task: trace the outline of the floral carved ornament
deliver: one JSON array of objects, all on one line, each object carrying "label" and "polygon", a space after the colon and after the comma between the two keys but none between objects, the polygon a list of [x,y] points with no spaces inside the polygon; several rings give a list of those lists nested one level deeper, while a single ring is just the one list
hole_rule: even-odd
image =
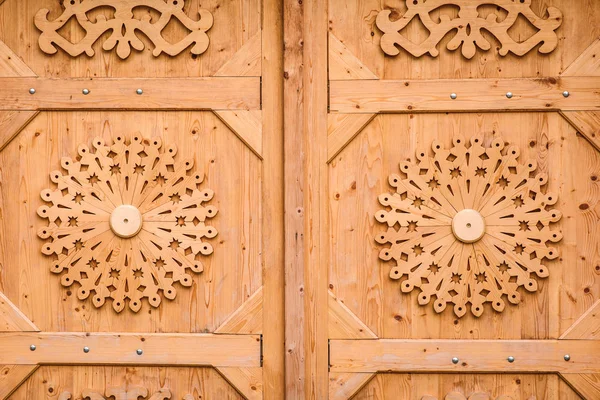
[{"label": "floral carved ornament", "polygon": [[213,252],[213,246],[203,239],[216,237],[217,229],[205,223],[217,214],[216,207],[205,204],[213,198],[213,190],[201,187],[205,176],[193,172],[194,159],[176,160],[177,149],[173,144],[163,151],[160,139],[143,140],[140,135],[134,135],[130,141],[119,135],[109,147],[101,137],[93,140],[94,152],[86,145],[79,145],[77,160],[67,157],[61,158],[61,166],[68,172],[53,171],[50,176],[57,188],[41,191],[42,200],[51,204],[40,206],[37,214],[49,222],[38,230],[38,237],[49,240],[42,246],[42,253],[53,259],[51,271],[61,275],[61,284],[67,288],[78,282],[77,296],[81,301],[92,295],[92,302],[97,309],[103,306],[107,298],[111,298],[113,310],[121,312],[128,301],[130,309],[135,312],[140,310],[144,297],[152,307],[159,307],[163,296],[172,301],[176,296],[175,282],[187,287],[193,285],[188,270],[198,273],[203,271],[202,260]]},{"label": "floral carved ornament", "polygon": [[[392,20],[392,10],[382,10],[378,15],[376,21],[377,27],[384,33],[381,39],[380,46],[387,55],[395,56],[400,53],[398,46],[418,58],[427,53],[434,57],[440,55],[437,46],[448,33],[455,32],[446,47],[452,51],[462,47],[462,55],[468,59],[473,58],[478,47],[485,51],[490,50],[491,44],[483,37],[482,30],[491,33],[500,43],[499,54],[505,56],[511,52],[521,57],[539,45],[539,53],[550,53],[558,46],[558,37],[555,31],[562,25],[562,12],[554,7],[547,7],[548,18],[542,18],[536,15],[531,8],[531,0],[406,0],[407,11],[397,19]],[[532,26],[538,31],[521,42],[515,40],[508,34],[520,15],[526,18]],[[414,43],[404,36],[402,31],[416,18],[420,20],[430,34],[422,43]],[[447,15],[441,15],[438,22],[432,18],[431,13],[449,4],[460,7],[457,18],[451,18]],[[492,13],[483,18],[480,14],[479,8],[485,5],[495,5],[498,9],[502,9],[508,14],[502,21],[497,13]]]},{"label": "floral carved ornament", "polygon": [[462,137],[454,138],[452,147],[447,149],[434,140],[432,157],[427,150],[417,151],[417,162],[401,162],[399,175],[390,175],[389,182],[396,192],[380,194],[379,201],[386,208],[375,213],[376,220],[387,226],[387,230],[376,236],[376,242],[387,246],[380,251],[380,259],[391,264],[390,278],[399,282],[402,292],[407,293],[419,288],[418,302],[422,305],[429,304],[435,296],[433,309],[440,314],[450,302],[454,304],[454,312],[459,318],[465,315],[469,303],[472,315],[481,316],[484,310],[484,303],[489,302],[498,313],[505,309],[505,297],[512,305],[520,302],[519,286],[533,293],[539,288],[536,278],[547,278],[550,270],[542,263],[558,257],[558,250],[547,245],[562,240],[561,232],[550,227],[560,220],[562,214],[552,207],[558,199],[556,194],[543,192],[541,188],[547,184],[548,176],[544,173],[536,173],[536,161],[519,162],[519,148],[514,146],[506,147],[502,138],[493,139],[490,147],[483,147],[483,138],[475,136],[467,144]]},{"label": "floral carved ornament", "polygon": [[[146,47],[135,32],[140,31],[154,44],[153,55],[157,57],[164,52],[171,56],[176,56],[192,45],[191,54],[200,55],[207,50],[209,43],[207,32],[213,25],[213,16],[208,10],[200,9],[198,21],[192,19],[183,11],[185,0],[65,0],[63,14],[53,21],[49,21],[47,17],[49,13],[48,9],[40,9],[35,17],[35,25],[42,33],[39,39],[40,50],[48,54],[55,54],[58,46],[73,57],[86,53],[90,57],[94,56],[93,44],[108,31],[112,33],[103,45],[103,49],[108,51],[117,47],[117,54],[122,60],[129,56],[132,48],[140,52]],[[177,43],[170,43],[162,36],[162,32],[174,17],[188,30],[187,35]],[[62,36],[59,31],[73,17],[85,31],[85,37],[75,44]],[[88,13],[100,7],[108,7],[114,10],[114,18],[107,19],[104,15],[99,15],[94,21],[90,20]],[[134,18],[134,8],[144,7],[159,11],[160,17],[154,22],[150,14],[146,14],[140,19]]]}]

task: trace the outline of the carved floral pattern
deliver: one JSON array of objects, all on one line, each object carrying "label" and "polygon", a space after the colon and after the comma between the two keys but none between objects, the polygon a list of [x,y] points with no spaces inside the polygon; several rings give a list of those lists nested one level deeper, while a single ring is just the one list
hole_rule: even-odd
[{"label": "carved floral pattern", "polygon": [[454,138],[452,147],[447,149],[434,140],[432,157],[427,150],[417,151],[417,163],[408,161],[400,163],[400,175],[393,174],[388,179],[395,192],[379,195],[379,202],[387,208],[376,213],[377,221],[388,226],[387,230],[376,236],[376,242],[388,245],[380,251],[379,258],[392,264],[390,278],[399,281],[401,290],[406,293],[420,287],[419,304],[427,305],[435,295],[434,310],[440,314],[448,303],[454,303],[454,313],[459,317],[465,316],[467,303],[471,304],[472,315],[479,316],[484,312],[483,304],[490,301],[494,310],[501,312],[505,308],[504,295],[512,305],[520,303],[520,294],[517,289],[522,286],[528,291],[535,292],[539,286],[534,276],[541,278],[549,276],[548,268],[542,264],[543,260],[558,258],[558,251],[546,243],[561,241],[561,231],[551,229],[550,225],[560,220],[561,212],[551,208],[558,200],[556,194],[543,194],[542,189],[549,179],[545,173],[535,174],[537,166],[535,160],[519,163],[519,148],[514,146],[506,147],[501,137],[493,140],[490,147],[483,147],[483,137],[476,136],[471,139],[469,147],[462,137]]},{"label": "carved floral pattern", "polygon": [[[482,29],[490,33],[502,44],[498,54],[505,57],[510,51],[521,57],[540,44],[539,53],[549,53],[558,46],[558,37],[554,31],[562,24],[562,12],[556,8],[548,6],[548,17],[544,19],[537,16],[531,9],[531,0],[468,0],[464,1],[450,0],[406,0],[407,12],[395,21],[391,20],[392,10],[383,10],[377,15],[376,24],[383,33],[380,44],[383,51],[390,56],[396,56],[400,52],[396,45],[418,58],[427,53],[436,58],[440,52],[436,47],[449,32],[457,31],[446,47],[450,50],[455,50],[462,46],[462,55],[470,60],[475,54],[477,48],[487,51],[492,45],[482,36]],[[522,42],[518,42],[511,38],[508,31],[516,22],[519,15],[523,16],[539,31]],[[421,43],[415,43],[403,36],[402,31],[414,18],[418,18],[429,32],[429,36]],[[457,18],[452,19],[447,15],[441,15],[438,23],[433,20],[430,13],[446,5],[455,5],[461,8]],[[499,16],[494,13],[488,15],[485,19],[480,16],[478,8],[488,3],[503,9],[509,14],[500,22]]]},{"label": "carved floral pattern", "polygon": [[112,306],[117,313],[123,310],[128,298],[130,310],[138,312],[145,297],[152,307],[158,307],[163,296],[171,300],[176,297],[175,282],[187,287],[192,286],[192,278],[186,271],[203,272],[203,258],[213,253],[213,247],[202,238],[214,238],[218,233],[214,227],[205,225],[205,221],[217,215],[217,208],[203,204],[212,199],[214,192],[209,189],[200,189],[204,176],[192,173],[194,159],[176,160],[177,148],[173,145],[162,151],[161,139],[143,140],[140,135],[135,135],[130,142],[119,136],[111,146],[105,145],[103,138],[94,138],[93,143],[94,153],[85,145],[79,145],[77,160],[63,157],[60,164],[68,172],[64,175],[59,171],[51,172],[51,179],[58,188],[41,191],[41,198],[52,205],[38,208],[38,215],[48,220],[48,225],[39,229],[38,234],[42,239],[51,239],[42,246],[42,253],[55,259],[50,271],[61,275],[61,284],[66,287],[78,283],[77,297],[82,301],[94,293],[92,300],[95,307],[102,307],[108,297],[113,299]]},{"label": "carved floral pattern", "polygon": [[[200,55],[208,49],[209,39],[206,33],[213,25],[213,15],[207,10],[203,9],[199,10],[199,20],[194,20],[187,16],[183,9],[185,0],[65,0],[63,4],[65,9],[61,16],[52,22],[47,19],[48,9],[40,9],[35,17],[35,25],[42,33],[39,39],[39,45],[42,51],[48,54],[55,54],[58,46],[75,58],[84,52],[90,57],[94,56],[93,44],[105,33],[110,31],[112,35],[103,43],[103,49],[108,51],[117,47],[117,54],[123,60],[130,55],[132,46],[135,50],[142,51],[145,46],[136,33],[138,31],[144,34],[154,45],[153,55],[157,57],[163,52],[171,56],[178,55],[192,45],[191,54]],[[162,32],[172,19],[175,18],[190,31],[184,38],[177,43],[170,43],[163,38]],[[58,31],[73,17],[86,32],[85,37],[76,43],[71,42],[60,35]],[[103,15],[98,16],[95,21],[91,21],[88,16],[88,12],[104,6],[114,9],[114,18],[108,19]],[[137,7],[147,7],[157,11],[161,14],[157,21],[153,21],[150,15],[146,14],[140,19],[134,18],[133,11]]]}]

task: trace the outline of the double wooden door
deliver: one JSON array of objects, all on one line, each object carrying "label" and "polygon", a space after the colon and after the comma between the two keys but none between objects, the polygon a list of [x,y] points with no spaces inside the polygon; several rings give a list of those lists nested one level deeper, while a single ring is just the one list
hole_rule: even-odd
[{"label": "double wooden door", "polygon": [[161,0],[0,0],[0,399],[336,399],[600,399],[600,216],[600,65],[600,6],[585,0],[435,0],[381,1]]}]

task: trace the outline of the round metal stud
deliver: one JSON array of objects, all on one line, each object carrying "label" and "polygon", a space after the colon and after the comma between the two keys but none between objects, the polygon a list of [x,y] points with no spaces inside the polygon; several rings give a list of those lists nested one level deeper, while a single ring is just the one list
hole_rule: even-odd
[{"label": "round metal stud", "polygon": [[140,88],[141,89],[137,89],[136,92],[138,95],[142,95],[143,94],[143,90]]},{"label": "round metal stud", "polygon": [[457,94],[455,93],[451,93],[450,96],[450,98],[454,100],[455,99],[457,98]]},{"label": "round metal stud", "polygon": [[565,354],[567,355],[564,355],[564,360],[566,361],[570,361],[571,358],[569,354]]},{"label": "round metal stud", "polygon": [[82,92],[84,95],[88,95],[90,92],[90,90],[86,88],[82,90]]},{"label": "round metal stud", "polygon": [[30,88],[29,91],[30,94],[32,95],[36,93],[36,89],[34,88]]},{"label": "round metal stud", "polygon": [[31,345],[30,348],[31,351],[35,351],[37,347],[35,345]]},{"label": "round metal stud", "polygon": [[511,92],[507,92],[506,95],[507,98],[511,99],[513,97],[513,93]]},{"label": "round metal stud", "polygon": [[89,353],[90,349],[90,348],[86,346],[83,348],[83,352],[85,353]]},{"label": "round metal stud", "polygon": [[141,355],[143,354],[143,350],[141,349],[137,349],[136,351],[137,355]]},{"label": "round metal stud", "polygon": [[564,91],[563,94],[564,97],[567,98],[570,96],[570,92],[568,91]]},{"label": "round metal stud", "polygon": [[452,359],[452,363],[454,364],[458,364],[459,360],[459,358],[455,357],[453,358]]},{"label": "round metal stud", "polygon": [[507,359],[509,363],[513,363],[515,360],[516,359],[512,356],[509,356]]}]

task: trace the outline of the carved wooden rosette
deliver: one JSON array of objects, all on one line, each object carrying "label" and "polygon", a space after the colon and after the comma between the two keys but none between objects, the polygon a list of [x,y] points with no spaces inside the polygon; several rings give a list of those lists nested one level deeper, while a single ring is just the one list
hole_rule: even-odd
[{"label": "carved wooden rosette", "polygon": [[[427,53],[434,57],[438,57],[439,51],[436,47],[449,32],[457,31],[446,47],[452,51],[462,47],[463,57],[470,59],[475,55],[477,48],[487,51],[492,47],[489,41],[482,36],[482,29],[492,34],[500,44],[499,55],[506,56],[509,51],[521,57],[541,44],[539,53],[549,53],[558,46],[558,37],[555,31],[562,23],[562,12],[554,7],[548,7],[548,17],[544,19],[536,15],[531,8],[531,0],[516,1],[512,0],[473,0],[463,1],[441,0],[406,0],[407,12],[399,18],[392,21],[391,10],[382,10],[378,15],[376,21],[377,26],[383,33],[380,44],[383,51],[392,57],[399,54],[398,46],[418,58]],[[526,40],[517,43],[508,33],[520,15],[524,16],[538,31]],[[414,18],[418,18],[429,32],[429,36],[421,43],[414,43],[404,36],[402,31]],[[446,5],[454,5],[460,8],[457,18],[451,18],[447,15],[442,14],[436,23],[432,18],[431,13]],[[485,5],[493,5],[507,12],[507,17],[499,21],[499,15],[495,13],[490,14],[485,18],[481,17],[479,8]]]},{"label": "carved wooden rosette", "polygon": [[115,311],[122,312],[128,299],[130,309],[136,312],[141,308],[143,298],[147,298],[151,306],[158,307],[163,296],[171,300],[176,296],[175,281],[186,287],[192,286],[192,278],[186,271],[203,272],[202,259],[213,252],[213,247],[203,238],[214,238],[218,231],[204,222],[217,214],[217,208],[204,204],[213,198],[213,190],[200,188],[204,177],[193,173],[193,159],[176,160],[177,149],[173,144],[163,151],[160,139],[143,140],[140,135],[135,135],[130,142],[119,136],[111,146],[105,145],[103,138],[94,138],[93,143],[94,153],[85,145],[79,145],[77,159],[62,157],[61,164],[68,174],[57,171],[51,172],[51,179],[58,187],[42,191],[41,198],[52,205],[38,208],[38,215],[48,220],[48,225],[39,229],[38,234],[42,239],[50,239],[42,248],[42,253],[55,259],[50,270],[61,275],[61,285],[68,287],[78,282],[77,297],[82,300],[94,293],[92,299],[94,306],[100,308],[110,296]]},{"label": "carved wooden rosette", "polygon": [[[85,52],[90,57],[94,55],[93,44],[105,33],[110,31],[112,35],[103,43],[103,49],[108,51],[116,47],[118,56],[123,60],[130,55],[132,46],[135,50],[142,51],[145,46],[135,32],[141,31],[154,45],[153,55],[157,57],[163,52],[171,56],[176,56],[192,45],[191,54],[200,55],[207,50],[209,43],[207,32],[213,25],[213,16],[207,9],[200,9],[198,21],[192,19],[183,11],[185,0],[111,0],[67,0],[62,3],[65,9],[62,15],[52,22],[46,18],[50,11],[46,9],[39,10],[35,17],[35,25],[42,33],[39,39],[40,50],[48,54],[55,54],[58,46],[75,58]],[[162,32],[170,22],[173,17],[190,31],[183,39],[176,43],[171,43],[164,39]],[[86,33],[83,39],[74,43],[61,36],[59,30],[73,17]],[[87,13],[100,7],[109,7],[115,10],[114,18],[108,19],[103,15],[98,16],[94,22],[90,20]],[[138,7],[145,7],[158,11],[161,15],[155,22],[149,14],[145,14],[141,19],[135,19],[133,10]]]},{"label": "carved wooden rosette", "polygon": [[505,306],[504,295],[512,305],[520,302],[519,287],[523,286],[527,291],[534,292],[538,289],[537,280],[531,277],[545,278],[549,275],[548,268],[542,264],[544,259],[558,258],[558,251],[546,243],[561,241],[562,232],[551,229],[551,224],[559,221],[562,215],[559,211],[551,208],[557,201],[557,194],[544,194],[541,189],[549,178],[543,173],[534,174],[537,167],[535,160],[519,163],[519,148],[512,146],[506,148],[501,138],[494,139],[489,147],[483,147],[483,137],[474,136],[468,145],[462,137],[453,138],[453,147],[447,149],[435,140],[432,146],[434,156],[425,150],[416,152],[418,163],[404,162],[400,163],[400,175],[390,175],[389,182],[396,192],[379,195],[379,202],[387,208],[376,213],[376,220],[389,228],[375,238],[378,243],[388,245],[379,253],[382,260],[393,263],[390,273],[391,278],[400,282],[401,290],[406,293],[420,287],[418,302],[422,305],[428,304],[435,295],[434,310],[440,314],[451,301],[458,317],[464,316],[470,302],[472,315],[482,316],[484,303],[491,302],[494,310],[501,312]]}]

